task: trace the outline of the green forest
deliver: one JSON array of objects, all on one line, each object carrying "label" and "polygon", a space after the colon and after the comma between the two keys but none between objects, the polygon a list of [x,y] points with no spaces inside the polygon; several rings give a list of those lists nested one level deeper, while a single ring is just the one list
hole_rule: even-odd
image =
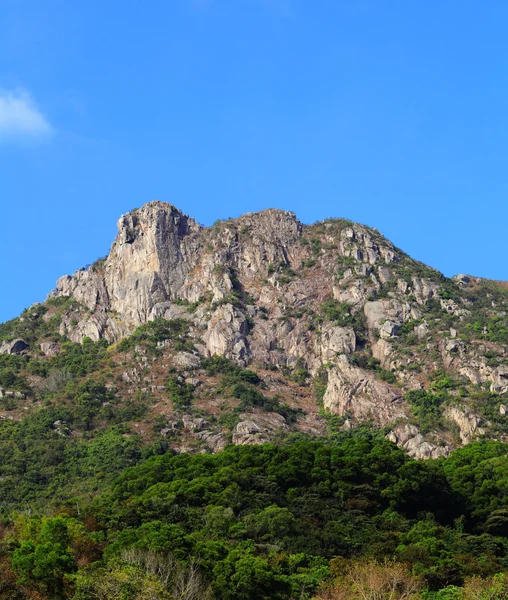
[{"label": "green forest", "polygon": [[0,428],[2,444],[2,511],[0,573],[0,599],[37,599],[112,600],[187,599],[260,600],[264,599],[419,598],[424,599],[507,598],[508,590],[503,573],[508,570],[508,447],[498,442],[476,442],[458,450],[444,460],[414,461],[389,441],[363,428],[316,441],[297,436],[280,445],[230,446],[218,454],[172,454],[160,443],[143,448],[117,424],[92,439],[73,442],[43,435],[54,415],[44,416],[44,410],[19,423],[3,421]]},{"label": "green forest", "polygon": [[[436,460],[416,461],[386,438],[387,429],[366,423],[347,432],[342,418],[322,412],[329,425],[327,435],[314,436],[288,428],[270,443],[233,445],[214,453],[203,444],[184,451],[172,444],[186,416],[213,418],[228,442],[243,411],[278,414],[289,424],[297,422],[304,412],[272,392],[266,382],[274,369],[259,372],[238,365],[223,357],[201,358],[187,375],[200,375],[205,382],[196,393],[196,385],[172,364],[161,368],[162,395],[170,402],[176,419],[173,430],[150,391],[135,383],[132,394],[115,392],[115,385],[123,385],[122,375],[145,357],[144,371],[154,373],[164,356],[160,344],[168,341],[179,351],[191,350],[193,344],[186,321],[157,319],[142,326],[116,346],[84,338],[82,344],[69,342],[56,329],[70,301],[65,299],[27,310],[21,318],[0,326],[0,340],[22,335],[36,348],[40,338],[60,344],[59,353],[49,358],[38,353],[0,356],[0,385],[7,389],[0,399],[0,600],[344,600],[352,598],[375,600],[500,600],[508,597],[508,445],[485,437]],[[435,429],[441,417],[438,409],[455,383],[447,373],[436,370],[428,389],[411,390],[405,395],[423,431]],[[284,382],[312,389],[319,403],[327,383],[319,374],[313,380],[299,363]],[[498,411],[501,397],[481,389],[474,398],[489,407],[489,419],[503,423]],[[219,416],[209,415],[197,405],[200,397],[221,401]],[[390,373],[373,364],[382,379]]]}]

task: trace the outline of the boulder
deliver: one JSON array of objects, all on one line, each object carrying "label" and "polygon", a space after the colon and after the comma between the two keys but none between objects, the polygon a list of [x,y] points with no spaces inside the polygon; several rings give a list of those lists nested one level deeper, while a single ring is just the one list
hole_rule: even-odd
[{"label": "boulder", "polygon": [[320,338],[316,338],[317,349],[323,362],[326,362],[335,358],[339,354],[350,354],[354,352],[356,348],[356,336],[352,327],[338,327],[328,323],[323,326]]},{"label": "boulder", "polygon": [[437,458],[441,456],[447,456],[451,450],[448,445],[438,446],[427,441],[416,426],[408,423],[400,423],[385,437],[406,450],[411,457],[421,459]]},{"label": "boulder", "polygon": [[60,345],[54,342],[41,342],[40,345],[41,350],[46,357],[50,358],[56,355],[60,352]]},{"label": "boulder", "polygon": [[189,369],[194,369],[199,367],[200,363],[200,356],[192,354],[188,352],[179,352],[173,357],[174,364],[184,370]]}]

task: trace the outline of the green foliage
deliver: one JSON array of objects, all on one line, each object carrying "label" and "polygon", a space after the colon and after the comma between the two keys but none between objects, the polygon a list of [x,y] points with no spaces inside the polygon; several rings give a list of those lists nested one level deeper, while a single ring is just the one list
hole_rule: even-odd
[{"label": "green foliage", "polygon": [[316,375],[313,380],[313,389],[316,400],[316,402],[319,406],[323,406],[323,398],[327,388],[328,380],[328,371],[326,363],[320,367]]},{"label": "green foliage", "polygon": [[191,303],[187,299],[175,298],[171,300],[172,304],[183,306],[187,307],[187,312],[191,314],[195,313],[200,305],[206,301],[206,296],[200,296],[197,300]]},{"label": "green foliage", "polygon": [[100,272],[104,271],[105,263],[108,257],[109,256],[105,256],[97,259],[90,267],[92,271],[96,272]]},{"label": "green foliage", "polygon": [[351,363],[361,368],[375,371],[379,378],[387,383],[394,384],[397,380],[395,373],[392,371],[382,369],[380,361],[369,354],[365,352],[359,352],[351,355],[350,359]]},{"label": "green foliage", "polygon": [[231,392],[233,397],[239,399],[241,403],[240,405],[243,410],[246,410],[255,407],[271,410],[272,408],[272,404],[269,399],[264,396],[259,390],[252,386],[241,382],[234,384]]},{"label": "green foliage", "polygon": [[43,304],[37,304],[25,310],[19,317],[0,324],[0,342],[17,338],[22,338],[31,348],[35,348],[37,342],[46,339],[52,339],[58,342],[61,338],[58,332],[59,327],[61,323],[63,315],[72,311],[77,311],[81,309],[80,304],[70,297],[55,297],[49,299]]},{"label": "green foliage", "polygon": [[310,268],[316,265],[316,260],[314,259],[309,259],[302,261],[302,267],[306,268]]},{"label": "green foliage", "polygon": [[194,386],[185,382],[181,376],[176,375],[169,378],[166,388],[175,410],[184,411],[191,406],[193,398]]},{"label": "green foliage", "polygon": [[392,384],[396,383],[396,378],[395,374],[391,371],[383,369],[379,369],[378,372],[379,378],[384,381]]},{"label": "green foliage", "polygon": [[321,240],[318,238],[313,237],[315,238],[311,238],[310,243],[312,252],[314,256],[316,256],[320,254],[321,250]]},{"label": "green foliage", "polygon": [[20,371],[26,367],[29,359],[27,356],[7,355],[0,355],[0,387],[27,393],[30,393],[30,387],[24,376],[20,374]]},{"label": "green foliage", "polygon": [[[215,455],[155,455],[143,460],[131,439],[114,429],[56,461],[63,464],[67,481],[78,473],[101,483],[104,491],[72,518],[64,515],[42,519],[20,516],[14,518],[13,565],[21,580],[54,598],[114,598],[123,599],[118,590],[130,590],[135,598],[176,598],[177,581],[193,582],[202,598],[210,598],[209,583],[215,598],[281,599],[318,597],[318,587],[330,576],[329,561],[339,556],[354,562],[360,557],[374,557],[381,561],[396,558],[421,578],[427,600],[461,592],[465,579],[472,576],[490,577],[508,568],[506,553],[508,546],[508,446],[495,442],[472,444],[439,461],[413,461],[392,443],[364,431],[337,434],[332,441],[295,441],[284,445],[232,446]],[[502,589],[499,578],[474,589]],[[130,464],[113,482],[102,472],[118,473]],[[30,497],[23,493],[17,497],[21,506]],[[227,362],[212,365],[226,370]],[[45,485],[58,490],[51,479]],[[66,581],[75,581],[74,593]]]},{"label": "green foliage", "polygon": [[123,352],[134,349],[138,345],[142,345],[153,351],[157,348],[157,344],[168,340],[172,341],[176,350],[192,350],[193,346],[188,338],[189,324],[184,319],[179,319],[167,320],[160,317],[139,326],[131,336],[123,339],[118,345],[118,349]]},{"label": "green foliage", "polygon": [[302,386],[306,385],[308,379],[309,379],[310,375],[309,371],[303,367],[299,367],[294,370],[291,376],[291,380],[298,384]]},{"label": "green foliage", "polygon": [[239,549],[230,551],[225,559],[217,563],[213,571],[214,581],[214,590],[219,598],[226,600],[281,600],[288,597],[290,589],[287,579],[277,574],[266,559],[255,555],[253,549],[249,551]]},{"label": "green foliage", "polygon": [[[75,376],[81,377],[97,370],[101,365],[103,360],[107,354],[108,342],[104,339],[95,342],[86,336],[80,344],[69,342],[64,342],[61,347],[61,351],[57,355],[50,359],[43,362],[34,363],[38,368],[39,374],[47,374],[54,369],[60,369],[66,371]],[[34,371],[36,367],[31,365],[31,370]]]},{"label": "green foliage", "polygon": [[426,433],[440,426],[442,422],[442,415],[440,407],[445,398],[442,394],[435,394],[421,390],[411,390],[405,394],[405,398],[410,404],[414,415],[418,419],[422,432]]},{"label": "green foliage", "polygon": [[[135,463],[141,456],[136,439],[131,436],[125,437],[126,428],[115,426],[89,434],[90,438],[70,437],[60,434],[54,424],[61,421],[60,432],[73,423],[73,410],[44,408],[20,422],[0,421],[0,451],[2,455],[0,466],[0,496],[2,500],[0,510],[7,511],[17,507],[24,509],[28,506],[39,506],[43,503],[49,506],[72,497],[78,492],[97,490],[123,469]],[[82,409],[77,407],[78,419]]]},{"label": "green foliage", "polygon": [[497,431],[503,433],[508,433],[508,418],[504,415],[500,414],[500,406],[507,401],[498,395],[489,391],[483,390],[476,390],[469,395],[476,411],[483,415],[486,419],[492,423]]},{"label": "green foliage", "polygon": [[54,517],[43,522],[40,533],[35,540],[31,539],[22,541],[19,547],[15,549],[12,559],[13,567],[20,577],[21,582],[41,584],[55,598],[60,598],[63,591],[64,576],[76,569],[76,562],[69,549],[70,537],[66,520],[60,517]]},{"label": "green foliage", "polygon": [[201,365],[205,370],[208,375],[212,376],[220,374],[224,376],[221,383],[225,386],[240,382],[254,384],[258,384],[261,380],[258,374],[251,370],[241,368],[232,361],[222,356],[213,356],[215,357],[202,359]]},{"label": "green foliage", "polygon": [[233,430],[240,420],[239,415],[235,412],[222,412],[218,420],[220,426],[229,430]]},{"label": "green foliage", "polygon": [[324,318],[341,326],[353,326],[353,321],[350,310],[350,306],[346,303],[340,303],[336,300],[332,298],[329,298],[322,303],[321,308],[321,312]]},{"label": "green foliage", "polygon": [[362,343],[366,338],[366,322],[364,312],[352,312],[351,307],[346,303],[341,303],[332,298],[329,298],[322,303],[320,310],[322,317],[326,320],[331,321],[335,324],[342,327],[353,327],[357,337],[357,342]]}]

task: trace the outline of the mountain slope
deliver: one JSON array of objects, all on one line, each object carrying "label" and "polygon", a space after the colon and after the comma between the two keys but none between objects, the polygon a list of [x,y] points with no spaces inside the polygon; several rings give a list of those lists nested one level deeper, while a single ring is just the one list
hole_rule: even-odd
[{"label": "mountain slope", "polygon": [[[46,302],[32,307],[19,318],[0,326],[2,417],[16,421],[36,413],[42,402],[58,410],[70,410],[51,427],[62,437],[74,437],[112,422],[131,426],[146,443],[163,439],[177,451],[220,450],[230,441],[236,444],[258,443],[297,432],[316,435],[369,422],[418,459],[446,455],[455,447],[482,436],[504,440],[508,430],[504,397],[508,392],[508,291],[505,284],[462,275],[449,279],[404,254],[374,229],[341,219],[331,219],[308,226],[301,224],[293,213],[271,209],[202,227],[172,205],[154,201],[121,217],[109,255],[71,276],[62,277]],[[76,395],[70,387],[101,385],[100,401],[76,416]]]}]

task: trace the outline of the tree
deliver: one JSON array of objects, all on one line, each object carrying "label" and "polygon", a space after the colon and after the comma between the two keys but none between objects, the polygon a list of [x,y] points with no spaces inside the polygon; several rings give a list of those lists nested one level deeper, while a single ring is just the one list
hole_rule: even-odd
[{"label": "tree", "polygon": [[265,559],[254,555],[251,550],[237,548],[229,552],[225,560],[218,562],[214,569],[214,589],[217,596],[224,600],[275,600],[288,597],[289,586],[285,579],[273,571]]},{"label": "tree", "polygon": [[12,561],[13,567],[20,577],[22,582],[40,584],[57,599],[62,593],[65,575],[72,572],[76,569],[76,564],[69,548],[70,538],[66,521],[61,516],[44,520],[38,540],[29,539],[22,541],[19,547],[14,551]]}]

